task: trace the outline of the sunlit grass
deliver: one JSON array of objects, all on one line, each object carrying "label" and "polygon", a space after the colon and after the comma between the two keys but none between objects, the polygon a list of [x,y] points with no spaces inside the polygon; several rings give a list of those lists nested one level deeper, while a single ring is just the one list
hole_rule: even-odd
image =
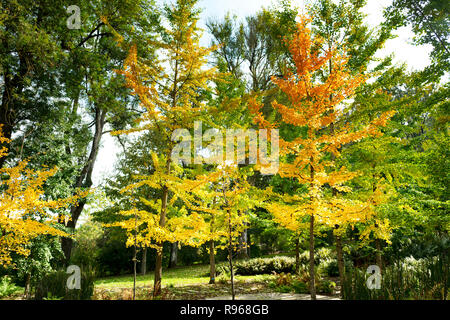
[{"label": "sunlit grass", "polygon": [[[194,266],[179,267],[172,269],[164,269],[162,273],[162,283],[163,287],[168,286],[178,286],[194,284],[207,284],[209,281],[208,271],[209,273],[209,265],[196,265]],[[97,288],[133,288],[133,275],[123,275],[125,276],[108,277],[99,279],[94,283]],[[145,286],[153,286],[154,275],[153,271],[149,271],[145,276],[137,275],[136,282],[136,286],[140,287]],[[263,281],[271,279],[273,275],[264,275],[242,276],[239,275],[234,277],[236,281]]]},{"label": "sunlit grass", "polygon": [[[179,267],[172,269],[164,269],[162,273],[163,281],[163,286],[172,285],[176,286],[178,285],[202,283],[208,283],[209,279],[207,273],[209,270],[209,265],[197,265],[195,266]],[[133,286],[133,275],[124,275],[126,276],[109,277],[100,279],[95,282],[96,287],[102,288],[115,287],[128,288]],[[154,275],[153,271],[149,271],[145,276],[137,275],[136,282],[137,286],[153,286]]]}]

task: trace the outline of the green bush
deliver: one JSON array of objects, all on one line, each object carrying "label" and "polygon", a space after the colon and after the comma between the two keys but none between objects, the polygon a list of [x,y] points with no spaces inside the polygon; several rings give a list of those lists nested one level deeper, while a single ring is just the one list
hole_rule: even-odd
[{"label": "green bush", "polygon": [[1,278],[0,283],[0,298],[7,297],[14,293],[14,292],[18,290],[19,287],[18,287],[14,284],[9,276],[5,276]]},{"label": "green bush", "polygon": [[292,282],[292,287],[295,293],[303,294],[308,293],[309,293],[309,286],[307,283],[300,281],[296,280]]},{"label": "green bush", "polygon": [[365,272],[365,270],[353,269],[348,272],[344,280],[342,288],[343,298],[349,300],[372,300],[376,299],[385,300],[397,300],[410,299],[419,300],[436,299],[443,300],[449,298],[449,292],[450,280],[448,272],[450,268],[448,256],[444,255],[426,259],[417,260],[412,258],[408,258],[387,267],[383,270],[381,284],[381,289],[368,290],[366,282],[368,276]]},{"label": "green bush", "polygon": [[324,268],[324,270],[327,275],[331,277],[335,277],[339,276],[339,271],[338,264],[336,260],[331,260]]},{"label": "green bush", "polygon": [[35,295],[36,300],[50,299],[53,300],[57,299],[70,300],[90,300],[93,294],[94,288],[95,273],[91,270],[82,270],[81,275],[81,289],[75,289],[69,290],[66,285],[69,274],[68,275],[64,269],[59,271],[51,272],[42,277],[38,282],[36,286]]},{"label": "green bush", "polygon": [[327,280],[323,280],[319,282],[317,288],[318,293],[327,294],[333,294],[335,290],[336,286],[336,283],[332,281]]},{"label": "green bush", "polygon": [[[294,272],[295,268],[295,258],[290,257],[278,256],[280,257],[266,258],[257,258],[246,260],[237,261],[234,266],[234,270],[235,274],[240,275],[258,275],[262,274],[283,273],[289,273]],[[225,271],[229,271],[229,266],[219,266],[217,271],[219,272]]]}]

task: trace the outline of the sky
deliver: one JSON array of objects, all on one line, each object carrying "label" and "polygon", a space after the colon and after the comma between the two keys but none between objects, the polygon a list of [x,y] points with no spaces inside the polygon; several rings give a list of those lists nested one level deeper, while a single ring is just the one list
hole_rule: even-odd
[{"label": "sky", "polygon": [[[394,53],[394,63],[406,63],[409,70],[421,70],[430,63],[429,54],[431,51],[431,46],[416,46],[412,44],[413,33],[409,27],[402,27],[395,31],[396,38],[387,41],[384,48],[379,51],[376,56],[380,58]],[[221,18],[228,12],[242,20],[246,16],[253,14],[263,7],[271,6],[272,0],[199,0],[199,7],[203,9],[199,23],[200,28],[206,29],[205,22],[210,18]],[[94,186],[100,185],[104,177],[111,175],[114,171],[114,164],[117,156],[122,150],[119,144],[108,134],[102,138],[102,143],[95,166],[93,177]],[[383,20],[383,9],[390,4],[393,0],[369,0],[363,11],[367,15],[366,19],[366,23],[372,27],[378,26]],[[201,44],[205,46],[210,45],[210,39],[207,33],[205,32],[202,39]],[[293,0],[293,2],[301,8],[304,8],[305,1],[301,0]],[[157,0],[158,3],[164,3],[164,0]]]}]

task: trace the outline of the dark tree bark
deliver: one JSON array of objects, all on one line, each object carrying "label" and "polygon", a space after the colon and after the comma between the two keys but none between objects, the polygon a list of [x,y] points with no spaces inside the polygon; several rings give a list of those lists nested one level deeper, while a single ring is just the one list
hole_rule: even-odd
[{"label": "dark tree bark", "polygon": [[177,266],[178,250],[178,242],[175,242],[171,244],[171,250],[169,262],[168,268],[174,268]]},{"label": "dark tree bark", "polygon": [[[106,110],[97,107],[95,117],[95,130],[88,159],[76,181],[73,189],[84,188],[89,188],[93,185],[92,179],[92,175],[100,144],[104,126],[106,122]],[[86,203],[86,199],[80,199],[78,203],[70,208],[70,213],[71,219],[64,225],[74,231],[78,220],[83,210]],[[61,240],[61,244],[67,264],[70,259],[73,245],[73,239],[63,237]]]},{"label": "dark tree bark", "polygon": [[215,254],[214,252],[215,248],[214,244],[214,240],[212,240],[209,242],[209,246],[210,254],[209,252],[210,262],[210,277],[209,284],[214,284],[215,282],[216,275],[215,260]]},{"label": "dark tree bark", "polygon": [[[162,269],[163,247],[163,243],[158,243],[159,248],[157,250],[156,256],[155,271],[154,284],[153,297],[161,296],[161,291]],[[159,225],[162,227],[164,227],[166,223],[166,214],[168,195],[169,190],[167,186],[163,186],[162,193],[161,211]],[[170,159],[168,159],[166,166],[166,172],[170,174]]]},{"label": "dark tree bark", "polygon": [[233,263],[233,259],[232,254],[233,256],[232,243],[232,230],[230,213],[228,211],[229,219],[228,223],[229,225],[229,238],[228,253],[228,257],[230,269],[231,279],[231,288],[232,300],[235,300],[234,278]]},{"label": "dark tree bark", "polygon": [[[314,214],[311,214],[309,236],[309,264],[310,284],[310,288],[311,300],[316,300],[315,276],[315,272],[314,267],[315,266],[314,259]],[[314,174],[315,174],[313,166],[311,164],[310,169],[310,174],[311,180],[314,181]],[[311,183],[311,188],[313,188],[314,187],[312,183],[311,181]],[[313,163],[312,159],[310,163]]]},{"label": "dark tree bark", "polygon": [[379,268],[380,268],[380,272],[384,271],[383,270],[383,265],[382,256],[381,252],[382,252],[381,244],[381,240],[377,238],[376,240],[375,238],[376,250],[376,262]]},{"label": "dark tree bark", "polygon": [[[25,54],[20,51],[18,52],[19,60],[19,67],[15,75],[14,75],[9,65],[0,66],[3,68],[3,88],[2,99],[0,107],[0,128],[5,138],[11,139],[14,128],[18,119],[16,117],[18,111],[17,107],[19,103],[15,97],[20,96],[24,88],[24,79],[28,71],[27,58]],[[0,169],[4,166],[7,157],[2,157],[0,160]],[[9,148],[7,142],[0,145],[0,149],[5,147],[8,152]],[[7,41],[3,39],[3,44],[7,49]]]},{"label": "dark tree bark", "polygon": [[31,273],[27,273],[25,285],[24,296],[26,300],[29,300],[31,297]]},{"label": "dark tree bark", "polygon": [[145,246],[142,250],[143,254],[142,253],[141,269],[141,273],[142,275],[146,275],[147,269],[147,249]]},{"label": "dark tree bark", "polygon": [[341,290],[341,296],[343,291],[342,288],[345,278],[345,266],[342,247],[342,240],[340,236],[336,235],[335,236],[336,245],[337,257],[337,261],[338,265],[340,282]]},{"label": "dark tree bark", "polygon": [[299,273],[300,265],[300,236],[298,236],[296,237],[295,248],[295,256],[296,260],[295,267],[295,273],[297,274]]},{"label": "dark tree bark", "polygon": [[248,246],[248,230],[247,228],[243,230],[239,237],[239,250],[237,255],[238,259],[248,259],[249,257],[248,250],[247,244]]}]

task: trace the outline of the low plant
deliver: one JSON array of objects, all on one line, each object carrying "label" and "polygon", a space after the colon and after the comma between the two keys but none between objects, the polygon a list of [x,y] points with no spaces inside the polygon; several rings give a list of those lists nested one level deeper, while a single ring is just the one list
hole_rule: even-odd
[{"label": "low plant", "polygon": [[323,294],[334,294],[336,286],[336,283],[332,281],[327,280],[323,280],[319,282],[317,286],[317,292]]},{"label": "low plant", "polygon": [[36,285],[35,296],[35,300],[42,300],[49,297],[61,297],[65,300],[90,300],[93,294],[94,288],[95,273],[91,270],[82,270],[81,275],[81,289],[68,289],[66,284],[69,275],[63,270],[57,271],[48,273],[41,278]]},{"label": "low plant", "polygon": [[7,297],[11,295],[16,292],[19,288],[14,284],[9,276],[5,276],[1,278],[0,283],[0,298]]},{"label": "low plant", "polygon": [[368,289],[366,281],[369,275],[364,270],[354,269],[349,270],[344,279],[342,287],[343,298],[351,300],[402,300],[406,299],[425,300],[433,299],[444,300],[449,299],[449,289],[450,285],[449,270],[450,268],[448,255],[442,255],[431,258],[416,260],[412,258],[408,258],[388,266],[383,270],[380,289]]},{"label": "low plant", "polygon": [[[235,274],[240,275],[258,275],[262,274],[283,273],[290,273],[294,272],[295,268],[295,258],[283,256],[276,256],[278,257],[266,258],[255,258],[253,259],[236,261],[234,265],[234,270]],[[229,266],[224,264],[220,264],[216,269],[217,274],[229,273]]]}]

